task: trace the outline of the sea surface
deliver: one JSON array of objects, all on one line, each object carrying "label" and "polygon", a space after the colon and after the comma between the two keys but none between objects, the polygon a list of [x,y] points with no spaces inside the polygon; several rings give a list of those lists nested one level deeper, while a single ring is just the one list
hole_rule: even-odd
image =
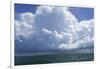
[{"label": "sea surface", "polygon": [[15,65],[24,65],[37,64],[42,64],[55,63],[63,63],[67,62],[65,63],[70,62],[74,62],[87,61],[93,61],[94,59],[94,54],[93,53],[89,53],[85,54],[87,53],[79,54],[72,54],[64,53],[60,53],[50,54],[52,53],[48,54],[44,54],[40,53],[37,55],[32,54],[34,55],[31,54],[27,55],[16,55],[15,58]]}]

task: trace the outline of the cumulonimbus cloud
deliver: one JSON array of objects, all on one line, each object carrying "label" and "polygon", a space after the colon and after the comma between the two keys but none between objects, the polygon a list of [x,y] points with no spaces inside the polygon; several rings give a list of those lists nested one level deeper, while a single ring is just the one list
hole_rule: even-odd
[{"label": "cumulonimbus cloud", "polygon": [[[94,32],[94,23],[93,19],[88,20],[84,20],[79,22],[77,18],[70,12],[68,8],[64,7],[56,7],[50,6],[52,7],[46,6],[38,6],[38,7],[35,13],[29,12],[21,13],[19,17],[20,17],[20,20],[15,20],[15,40],[21,41],[20,40],[24,42],[24,40],[20,38],[22,37],[25,38],[27,41],[28,39],[30,43],[32,43],[32,44],[31,48],[34,48],[34,46],[39,46],[38,44],[43,44],[42,48],[40,45],[41,50],[42,49],[46,49],[44,48],[53,49],[73,49],[85,47],[94,46],[90,44],[93,44]],[[34,41],[38,43],[37,44],[35,44],[33,43]]]}]

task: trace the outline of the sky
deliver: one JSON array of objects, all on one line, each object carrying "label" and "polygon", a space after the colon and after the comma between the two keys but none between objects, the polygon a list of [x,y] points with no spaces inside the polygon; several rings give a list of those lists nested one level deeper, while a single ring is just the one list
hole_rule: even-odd
[{"label": "sky", "polygon": [[[93,8],[88,8],[74,7],[70,7],[70,9],[69,9],[71,13],[75,15],[75,17],[77,17],[79,21],[84,20],[86,20],[94,18],[94,12]],[[37,8],[37,6],[40,6],[38,5],[34,5],[34,8],[32,4],[15,4],[15,12],[16,14],[26,12],[36,13],[35,12]]]},{"label": "sky", "polygon": [[15,52],[18,53],[26,53],[46,51],[59,50],[70,50],[84,48],[93,47],[94,45],[94,13],[94,9],[93,8],[75,7],[51,6],[44,6],[28,4],[15,4],[15,24],[14,22],[15,28]]}]

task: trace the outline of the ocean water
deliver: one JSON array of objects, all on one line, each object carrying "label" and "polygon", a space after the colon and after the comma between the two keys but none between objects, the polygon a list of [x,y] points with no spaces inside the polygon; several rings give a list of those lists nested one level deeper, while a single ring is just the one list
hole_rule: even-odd
[{"label": "ocean water", "polygon": [[65,63],[70,62],[74,62],[87,61],[93,61],[94,59],[94,54],[92,53],[85,54],[87,53],[83,54],[73,54],[59,53],[61,54],[57,53],[59,54],[51,54],[37,55],[26,55],[28,56],[23,55],[19,55],[15,56],[15,65],[24,65],[37,64],[42,64],[55,63],[64,63],[67,62]]}]

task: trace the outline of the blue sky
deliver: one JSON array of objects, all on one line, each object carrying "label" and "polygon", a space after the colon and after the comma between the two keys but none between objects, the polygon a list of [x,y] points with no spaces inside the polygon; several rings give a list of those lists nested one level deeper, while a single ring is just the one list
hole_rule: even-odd
[{"label": "blue sky", "polygon": [[80,20],[78,21],[82,20],[86,20],[94,18],[94,9],[92,8],[86,8],[76,7],[78,8],[73,7],[71,8],[70,9],[70,10],[72,13],[73,14]]},{"label": "blue sky", "polygon": [[18,53],[27,53],[40,51],[61,50],[70,50],[74,49],[88,47],[93,47],[94,45],[93,39],[94,37],[94,9],[92,8],[74,7],[69,7],[49,6],[43,6],[28,4],[15,4],[15,52]]},{"label": "blue sky", "polygon": [[28,12],[33,12],[34,13],[36,9],[36,7],[39,5],[34,5],[34,8],[33,5],[29,4],[15,4],[15,13],[19,13]]},{"label": "blue sky", "polygon": [[[81,20],[86,20],[94,18],[94,9],[93,8],[89,8],[75,7],[69,7],[70,9],[68,10],[70,10],[72,14],[74,14],[77,19],[78,17],[79,22]],[[37,8],[38,5],[39,7],[39,5],[25,4],[15,4],[15,14],[20,13],[26,12],[30,12],[35,13],[35,12]]]}]

